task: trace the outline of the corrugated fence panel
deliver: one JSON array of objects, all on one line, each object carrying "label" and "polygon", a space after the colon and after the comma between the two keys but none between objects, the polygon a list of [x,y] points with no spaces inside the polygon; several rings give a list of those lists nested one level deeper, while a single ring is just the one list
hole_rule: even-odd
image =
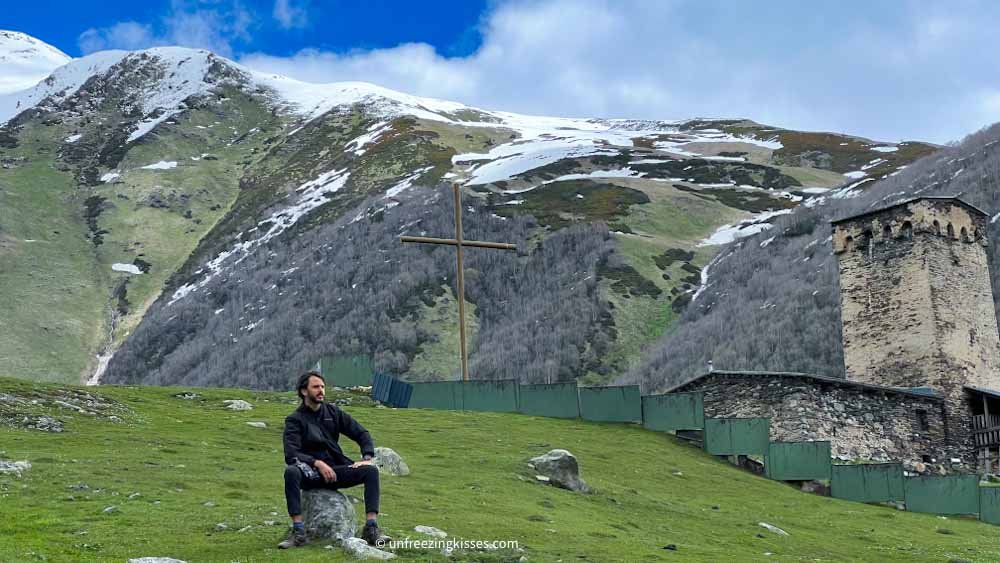
[{"label": "corrugated fence panel", "polygon": [[980,503],[980,520],[996,525],[1000,525],[1000,487],[979,487]]},{"label": "corrugated fence panel", "polygon": [[606,387],[582,387],[578,388],[581,416],[585,419],[595,421],[637,422],[642,422],[642,406],[639,386],[610,386]]},{"label": "corrugated fence panel", "polygon": [[642,421],[645,428],[660,431],[691,430],[704,429],[703,393],[671,393],[669,394],[642,396]]},{"label": "corrugated fence panel", "polygon": [[904,501],[903,469],[901,464],[893,463],[889,464],[838,465],[832,466],[831,483],[831,497],[858,502],[877,502]]},{"label": "corrugated fence panel", "polygon": [[326,381],[327,385],[344,387],[365,386],[372,385],[373,369],[369,357],[361,355],[353,356],[331,356],[322,358],[319,363],[319,370]]},{"label": "corrugated fence panel", "polygon": [[372,387],[371,393],[372,399],[385,404],[389,399],[393,378],[385,374],[377,373],[374,375],[371,383]]},{"label": "corrugated fence panel", "polygon": [[766,455],[769,442],[769,418],[705,418],[704,445],[706,451],[713,455]]},{"label": "corrugated fence panel", "polygon": [[812,442],[771,442],[768,447],[768,452],[765,458],[765,472],[767,477],[775,480],[788,481],[827,480],[831,478],[831,445],[829,441],[814,441]]},{"label": "corrugated fence panel", "polygon": [[463,410],[478,411],[507,412],[517,412],[518,385],[516,380],[474,380],[463,383]]},{"label": "corrugated fence panel", "polygon": [[462,410],[463,406],[461,381],[446,381],[444,382],[433,382],[411,383],[412,391],[409,403],[409,408],[423,408],[445,410]]},{"label": "corrugated fence panel", "polygon": [[539,416],[565,418],[575,418],[580,417],[577,387],[576,383],[558,383],[554,384],[530,384],[518,386],[518,411],[524,414]]},{"label": "corrugated fence panel", "polygon": [[910,477],[904,479],[904,488],[906,507],[908,511],[938,514],[974,514],[979,512],[979,506],[978,475],[951,475],[949,476],[928,476]]},{"label": "corrugated fence panel", "polygon": [[412,394],[412,385],[397,379],[393,378],[388,399],[386,402],[387,405],[398,408],[407,408]]}]

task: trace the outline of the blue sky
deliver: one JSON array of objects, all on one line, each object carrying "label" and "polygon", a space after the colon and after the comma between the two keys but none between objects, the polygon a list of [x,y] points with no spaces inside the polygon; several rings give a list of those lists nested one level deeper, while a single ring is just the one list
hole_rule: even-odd
[{"label": "blue sky", "polygon": [[[143,1],[106,0],[99,3],[83,1],[52,1],[11,3],[4,7],[3,25],[42,39],[72,56],[81,56],[90,51],[80,37],[87,29],[108,30],[123,22],[148,26],[152,37],[172,37],[175,17],[184,13],[194,19],[210,19],[214,12],[223,24],[207,46],[218,47],[224,43],[234,52],[261,51],[276,55],[289,55],[306,48],[312,48],[342,52],[357,49],[373,49],[390,47],[409,42],[428,42],[446,54],[455,56],[468,55],[479,46],[478,22],[488,3],[474,0],[450,3],[401,2],[384,0],[345,1],[341,0],[289,0],[281,2],[266,0],[231,2],[224,1],[166,0]],[[244,16],[245,33],[241,33],[232,25]]]},{"label": "blue sky", "polygon": [[714,0],[516,0],[434,2],[307,0],[159,0],[147,2],[38,2],[5,3],[0,27],[29,33],[76,57],[105,48],[135,49],[168,44],[207,48],[250,66],[313,82],[361,80],[420,95],[450,99],[486,108],[551,115],[677,119],[692,117],[744,117],[783,127],[851,133],[887,141],[917,139],[946,143],[1000,120],[1000,64],[994,36],[1000,27],[1000,3],[989,1],[919,2],[915,1],[745,2]]}]

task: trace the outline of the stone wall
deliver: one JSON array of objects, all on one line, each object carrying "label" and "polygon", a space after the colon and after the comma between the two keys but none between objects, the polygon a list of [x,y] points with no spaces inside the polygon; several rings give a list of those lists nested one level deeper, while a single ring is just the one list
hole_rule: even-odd
[{"label": "stone wall", "polygon": [[[771,441],[831,441],[832,455],[838,459],[856,461],[901,461],[913,468],[924,462],[924,455],[932,457],[931,465],[941,464],[951,469],[947,424],[941,399],[874,388],[845,381],[803,375],[715,372],[673,390],[677,392],[704,392],[705,417],[765,417],[771,419]],[[927,430],[921,430],[921,415],[926,422]]]}]

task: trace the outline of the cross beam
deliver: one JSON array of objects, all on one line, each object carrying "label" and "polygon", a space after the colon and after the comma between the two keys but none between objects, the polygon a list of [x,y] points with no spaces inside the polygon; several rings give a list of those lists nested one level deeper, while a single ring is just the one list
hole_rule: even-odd
[{"label": "cross beam", "polygon": [[461,218],[461,189],[458,183],[453,184],[455,221],[455,238],[451,239],[436,238],[430,237],[401,236],[400,242],[447,245],[454,246],[457,251],[457,290],[458,296],[461,360],[463,381],[469,381],[465,323],[464,303],[465,293],[464,286],[463,247],[470,247],[509,250],[516,250],[516,245],[507,243],[486,242],[470,240],[464,240],[463,236]]}]

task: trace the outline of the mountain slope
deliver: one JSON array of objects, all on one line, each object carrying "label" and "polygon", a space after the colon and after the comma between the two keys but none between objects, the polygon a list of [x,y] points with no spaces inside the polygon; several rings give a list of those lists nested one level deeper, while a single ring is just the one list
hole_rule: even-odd
[{"label": "mountain slope", "polygon": [[[844,368],[841,337],[840,302],[837,264],[831,248],[830,220],[890,205],[918,195],[957,195],[994,216],[988,234],[993,288],[1000,287],[1000,255],[997,248],[1000,241],[995,221],[1000,209],[1000,125],[994,125],[964,139],[961,143],[919,160],[902,171],[863,189],[845,189],[811,203],[778,220],[772,230],[743,240],[725,249],[709,268],[708,285],[678,325],[651,350],[648,358],[621,381],[641,383],[647,391],[670,388],[704,372],[710,359],[716,369],[792,371],[842,377]],[[994,290],[995,307],[1000,293]]]},{"label": "mountain slope", "polygon": [[[327,400],[352,401],[345,408],[371,431],[377,445],[393,448],[405,459],[413,474],[403,477],[383,476],[380,522],[395,539],[426,537],[412,531],[415,525],[436,526],[455,538],[474,540],[516,540],[520,548],[492,551],[458,550],[448,560],[459,561],[567,561],[758,561],[764,559],[862,561],[991,561],[1000,558],[995,527],[975,520],[922,514],[804,494],[792,487],[749,474],[666,435],[631,425],[552,419],[511,414],[375,408],[365,396],[333,390]],[[345,553],[316,544],[289,553],[275,549],[287,530],[280,479],[283,466],[280,439],[283,418],[296,406],[292,394],[213,389],[54,386],[0,378],[0,417],[14,411],[63,420],[63,433],[0,426],[1,460],[26,460],[33,466],[19,477],[0,472],[5,518],[0,519],[0,551],[7,561],[110,561],[146,556],[173,557],[189,561],[343,561]],[[583,495],[539,484],[524,462],[553,448],[568,448],[579,460],[581,476],[595,493]],[[446,560],[437,550],[399,550],[403,560]],[[255,405],[252,411],[234,412],[223,407],[226,399],[243,399]],[[762,521],[789,532],[783,537],[759,527]],[[90,416],[59,406],[58,401],[98,413]],[[356,445],[341,442],[348,455],[356,455]],[[267,423],[264,429],[247,426],[253,420]],[[358,487],[346,493],[359,499]]]},{"label": "mountain slope", "polygon": [[[160,48],[132,53],[105,52],[74,60],[31,89],[0,97],[0,162],[0,278],[10,288],[0,322],[13,336],[0,342],[0,373],[70,381],[99,378],[109,363],[113,381],[139,381],[156,371],[156,381],[218,382],[229,367],[206,360],[191,364],[193,341],[213,342],[218,356],[245,356],[245,385],[277,386],[273,369],[303,367],[330,353],[362,353],[374,356],[378,367],[410,377],[450,377],[459,367],[438,350],[450,331],[427,321],[442,287],[454,293],[452,265],[442,252],[422,283],[375,310],[340,288],[320,286],[320,301],[284,300],[267,265],[271,254],[332,225],[345,229],[353,221],[372,224],[359,247],[383,253],[398,273],[419,267],[418,255],[392,242],[398,234],[425,232],[422,225],[401,223],[392,234],[382,222],[389,216],[419,218],[439,183],[460,182],[472,209],[466,224],[495,238],[526,241],[515,261],[484,253],[485,264],[520,273],[542,257],[550,238],[574,225],[595,226],[592,235],[611,243],[605,251],[559,256],[561,279],[578,279],[587,305],[577,314],[540,314],[536,329],[526,332],[503,309],[512,286],[490,278],[472,300],[481,329],[471,351],[478,378],[507,373],[526,381],[565,380],[606,381],[632,367],[686,307],[719,243],[766,229],[775,218],[845,182],[860,183],[892,173],[936,148],[922,143],[885,144],[843,135],[789,131],[744,120],[693,120],[670,122],[553,118],[519,115],[412,96],[361,83],[315,85],[258,73],[202,50]],[[216,312],[234,292],[211,293],[233,285],[257,306],[278,304],[290,330],[268,334],[281,351],[266,362],[242,352],[256,319],[238,312],[229,325],[185,323],[186,331],[173,335],[163,322],[184,307],[197,319]],[[331,341],[298,323],[338,299],[379,328]],[[289,283],[301,284],[306,276],[337,276],[340,265],[307,260],[302,248]],[[564,299],[563,290],[535,279],[520,286],[544,290],[539,301]],[[515,374],[499,350],[534,349]],[[537,347],[524,340],[530,334],[554,335]],[[442,221],[429,234],[448,235],[452,227]],[[445,218],[450,212],[446,197],[436,204]]]}]

